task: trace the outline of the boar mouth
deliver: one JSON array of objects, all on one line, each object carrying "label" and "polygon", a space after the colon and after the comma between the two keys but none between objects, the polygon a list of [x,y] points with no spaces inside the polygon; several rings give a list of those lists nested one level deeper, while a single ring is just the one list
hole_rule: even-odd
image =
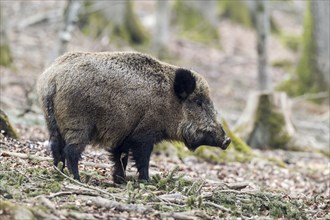
[{"label": "boar mouth", "polygon": [[221,144],[213,138],[208,135],[206,135],[201,139],[194,142],[190,143],[185,139],[184,140],[185,144],[189,150],[193,152],[199,147],[203,145],[211,146],[215,147],[219,147],[223,150],[226,150],[229,145],[230,145],[231,141],[232,140],[228,137],[227,137],[223,140]]}]

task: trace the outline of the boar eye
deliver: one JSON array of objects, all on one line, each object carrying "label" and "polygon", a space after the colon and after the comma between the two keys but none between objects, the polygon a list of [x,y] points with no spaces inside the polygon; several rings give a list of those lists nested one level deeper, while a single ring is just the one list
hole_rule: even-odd
[{"label": "boar eye", "polygon": [[196,104],[200,107],[202,107],[203,103],[201,100],[196,100]]}]

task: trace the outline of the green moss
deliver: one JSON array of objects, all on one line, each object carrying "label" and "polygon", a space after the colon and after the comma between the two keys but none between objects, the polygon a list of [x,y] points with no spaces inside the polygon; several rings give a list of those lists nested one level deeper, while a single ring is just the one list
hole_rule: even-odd
[{"label": "green moss", "polygon": [[313,17],[311,11],[311,2],[309,1],[306,9],[304,21],[304,33],[302,39],[302,45],[303,49],[297,66],[293,76],[289,80],[284,82],[280,87],[290,95],[294,96],[301,95],[307,93],[314,93],[328,90],[327,86],[324,80],[322,80],[322,75],[316,65],[316,46],[314,41],[313,30]]},{"label": "green moss", "polygon": [[192,155],[192,152],[188,150],[182,142],[174,141],[170,142],[164,141],[154,146],[153,153],[155,153],[157,155],[164,155],[170,157],[177,156],[182,159]]},{"label": "green moss", "polygon": [[271,162],[272,162],[279,167],[284,168],[286,168],[287,167],[285,162],[282,160],[272,157],[270,158],[264,158],[267,160]]},{"label": "green moss", "polygon": [[212,162],[219,162],[217,163],[224,162],[226,159],[226,153],[224,153],[221,149],[207,146],[200,146],[194,153],[194,155],[204,160]]},{"label": "green moss", "polygon": [[180,28],[179,33],[182,36],[187,39],[207,44],[215,43],[218,44],[220,37],[217,29],[205,19],[199,11],[192,7],[188,4],[184,4],[181,0],[177,0],[175,4],[174,8],[176,12],[176,22]]},{"label": "green moss", "polygon": [[101,35],[104,28],[108,26],[107,22],[104,16],[101,15],[103,14],[97,13],[93,13],[89,15],[89,18],[88,25],[84,26],[82,30],[84,34],[91,36],[95,38]]},{"label": "green moss", "polygon": [[12,63],[12,59],[10,51],[9,45],[2,45],[1,43],[0,48],[0,66],[4,66],[9,67]]},{"label": "green moss", "polygon": [[[237,23],[249,28],[256,28],[255,20],[252,13],[251,12],[244,0],[220,0],[222,1],[218,1],[218,6],[219,10],[223,16]],[[276,23],[274,19],[270,16],[269,19],[271,33],[277,34],[281,31],[279,27]]]},{"label": "green moss", "polygon": [[252,20],[253,22],[253,19],[249,9],[243,0],[234,0],[236,1],[228,0],[222,0],[224,1],[219,1],[219,7],[221,11],[223,16],[232,20],[237,23],[241,24],[246,27],[250,28],[254,26]]},{"label": "green moss", "polygon": [[223,128],[225,131],[229,138],[230,137],[232,141],[227,150],[223,151],[222,149],[208,146],[202,146],[197,149],[194,153],[195,156],[202,159],[207,161],[219,163],[232,161],[243,162],[250,160],[252,156],[252,151],[250,147],[241,139],[232,132],[227,123],[224,119],[222,122]]},{"label": "green moss", "polygon": [[8,137],[15,138],[13,139],[18,139],[18,135],[15,129],[11,124],[6,114],[0,109],[0,130],[2,130],[4,131],[4,135]]},{"label": "green moss", "polygon": [[[283,114],[277,110],[275,106],[272,105],[271,98],[272,98],[270,94],[260,94],[259,106],[256,115],[255,125],[254,126],[255,130],[252,132],[262,132],[264,140],[263,142],[268,143],[268,147],[286,149],[287,145],[291,139],[287,132],[282,129],[285,125],[285,120]],[[259,143],[254,143],[255,147],[266,147],[264,146],[259,146]],[[251,144],[252,140],[248,140],[248,144]],[[255,134],[250,136],[254,138]]]},{"label": "green moss", "polygon": [[291,201],[279,195],[275,195],[260,191],[259,193],[249,194],[240,193],[238,197],[236,193],[230,192],[225,192],[221,191],[214,191],[211,199],[214,203],[219,204],[225,207],[230,209],[233,215],[239,217],[243,216],[248,217],[259,216],[263,216],[263,213],[267,212],[270,217],[274,218],[297,219],[307,219],[306,214],[302,208],[304,205],[297,201]]},{"label": "green moss", "polygon": [[228,125],[225,122],[224,128],[228,136],[231,138],[232,142],[226,151],[219,148],[208,146],[201,146],[193,152],[189,150],[182,142],[162,142],[154,147],[153,153],[160,155],[164,155],[170,157],[177,156],[182,159],[190,156],[194,156],[203,160],[211,162],[220,163],[224,162],[233,161],[244,162],[250,160],[252,155],[251,152],[251,148],[247,145],[229,129]]},{"label": "green moss", "polygon": [[[110,21],[100,12],[95,12],[91,13],[87,16],[82,17],[79,22],[79,25],[82,30],[84,34],[94,37],[99,37],[105,29],[111,30],[109,38],[118,44],[129,43],[136,45],[143,45],[149,43],[149,38],[148,34],[142,25],[139,19],[136,15],[133,10],[133,3],[131,0],[127,0],[125,3],[125,12],[124,21],[120,25]],[[89,7],[92,3],[88,1],[85,3],[85,7]]]},{"label": "green moss", "polygon": [[133,4],[131,0],[127,0],[126,3],[127,4],[125,12],[125,20],[124,25],[129,35],[129,39],[131,43],[136,44],[142,44],[148,42],[149,38],[147,33],[144,29],[141,23],[136,15],[133,10]]},{"label": "green moss", "polygon": [[240,138],[230,129],[227,122],[223,119],[222,122],[223,128],[228,136],[231,138],[231,142],[230,146],[236,150],[240,152],[248,154],[252,151],[250,147]]},{"label": "green moss", "polygon": [[287,60],[275,60],[277,61],[273,61],[271,65],[276,68],[281,68],[286,70],[289,71],[292,69],[293,65],[293,63],[291,61]]},{"label": "green moss", "polygon": [[11,219],[18,220],[22,219],[27,220],[32,220],[37,219],[33,213],[31,208],[26,207],[17,205],[8,201],[6,201],[0,200],[0,207],[1,215],[3,219]]},{"label": "green moss", "polygon": [[297,35],[287,34],[286,34],[283,33],[278,35],[281,42],[285,47],[295,52],[298,52],[299,49],[302,41],[302,37]]}]

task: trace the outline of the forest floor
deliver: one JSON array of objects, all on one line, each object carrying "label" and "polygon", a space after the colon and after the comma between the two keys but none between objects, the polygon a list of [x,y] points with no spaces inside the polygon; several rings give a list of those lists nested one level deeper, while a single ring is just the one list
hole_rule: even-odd
[{"label": "forest floor", "polygon": [[[0,108],[4,109],[14,123],[21,137],[20,141],[0,137],[0,219],[34,219],[114,219],[230,219],[234,218],[249,219],[270,219],[274,218],[291,219],[330,219],[330,166],[329,157],[319,153],[318,149],[329,150],[329,103],[319,104],[307,102],[314,97],[304,96],[292,99],[292,119],[298,134],[306,144],[315,147],[315,151],[252,150],[253,157],[247,156],[238,161],[229,160],[222,163],[211,163],[193,156],[181,157],[177,155],[153,154],[150,167],[151,177],[150,182],[142,183],[136,181],[136,170],[129,164],[127,184],[117,185],[111,181],[111,167],[107,153],[101,150],[86,149],[80,165],[82,184],[72,180],[65,169],[64,175],[53,167],[50,153],[47,144],[47,135],[40,109],[36,106],[35,80],[47,65],[47,60],[57,43],[57,31],[60,23],[59,15],[64,7],[64,1],[47,1],[41,2],[10,1],[1,3],[6,18],[11,17],[7,22],[15,66],[10,68],[1,67],[0,72],[1,95]],[[203,74],[210,84],[213,100],[225,119],[233,126],[246,106],[247,94],[257,87],[257,68],[254,30],[245,28],[226,20],[220,20],[219,31],[221,35],[221,48],[201,44],[173,36],[169,44],[170,51],[173,55],[171,63],[191,68]],[[77,30],[67,50],[101,51],[132,50],[132,47],[117,48],[104,38],[90,39]],[[294,65],[297,61],[298,54],[284,47],[276,36],[270,38],[270,63],[281,61],[288,61]],[[277,12],[273,15],[292,34],[302,34],[301,24],[286,14]],[[270,66],[274,86],[288,77],[288,72],[285,68]],[[143,14],[149,8],[140,5],[136,8]],[[32,23],[43,14],[47,14],[46,18],[36,23]]]},{"label": "forest floor", "polygon": [[79,167],[82,179],[81,183],[74,181],[65,169],[64,174],[52,166],[52,161],[47,143],[41,141],[46,139],[46,132],[39,127],[19,128],[20,133],[26,137],[39,136],[19,141],[5,138],[0,141],[0,208],[1,220],[10,219],[15,216],[19,219],[53,219],[156,219],[226,219],[239,218],[248,219],[255,218],[310,219],[330,219],[330,199],[329,158],[318,153],[306,152],[291,152],[279,150],[267,151],[254,150],[252,158],[239,162],[233,161],[217,164],[204,161],[193,156],[181,158],[175,155],[168,156],[164,154],[152,155],[150,169],[152,179],[148,182],[136,182],[136,170],[130,163],[128,167],[128,183],[120,185],[114,184],[111,179],[111,167],[106,151],[86,149]]}]

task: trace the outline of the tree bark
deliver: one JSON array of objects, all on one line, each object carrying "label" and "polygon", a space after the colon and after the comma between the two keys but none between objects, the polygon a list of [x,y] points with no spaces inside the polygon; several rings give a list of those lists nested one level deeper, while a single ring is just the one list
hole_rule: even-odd
[{"label": "tree bark", "polygon": [[79,10],[83,1],[81,0],[68,0],[68,3],[65,9],[64,14],[64,23],[62,29],[59,34],[59,38],[56,50],[55,51],[51,56],[50,62],[51,62],[56,58],[66,52],[68,43],[69,43],[72,37],[72,32],[74,31],[76,24],[78,20],[78,16]]},{"label": "tree bark", "polygon": [[262,91],[270,91],[272,90],[271,79],[270,73],[268,67],[268,45],[269,25],[268,12],[266,2],[263,0],[259,0],[256,2],[256,6],[257,34],[257,41],[258,63],[258,80],[259,90]]},{"label": "tree bark", "polygon": [[92,32],[87,30],[92,28],[94,37],[98,37],[105,32],[110,32],[105,34],[109,36],[110,41],[114,40],[118,42],[118,43],[127,42],[134,44],[143,44],[148,42],[149,38],[148,34],[142,25],[140,20],[134,11],[134,1],[130,0],[126,0],[124,1],[91,1],[89,7],[90,8],[96,8],[93,13],[88,14],[82,19],[86,19],[85,24],[83,24],[83,28],[90,32]]},{"label": "tree bark", "polygon": [[188,3],[196,6],[194,7],[199,10],[205,19],[214,27],[216,27],[217,23],[217,1],[211,0],[205,0],[201,1],[192,1]]},{"label": "tree bark", "polygon": [[0,9],[0,66],[10,66],[12,63],[12,59],[10,49],[9,42],[6,31],[6,25],[5,20],[1,11],[1,7]]},{"label": "tree bark", "polygon": [[330,18],[330,1],[317,0],[311,2],[311,7],[312,15],[314,23],[313,28],[313,36],[315,44],[316,55],[315,59],[315,64],[320,74],[321,81],[325,81],[328,87],[330,84],[330,61],[329,63],[330,57],[330,28],[329,24]]},{"label": "tree bark", "polygon": [[330,17],[329,13],[330,1],[314,0],[316,1],[306,1],[307,4],[304,21],[304,32],[302,40],[302,49],[298,63],[296,68],[294,77],[288,81],[286,88],[292,95],[302,95],[306,93],[315,93],[323,91],[330,91],[329,84],[330,73],[329,66],[330,54],[329,41],[330,37],[329,32],[329,21]]},{"label": "tree bark", "polygon": [[285,93],[272,92],[271,77],[268,67],[268,49],[269,22],[267,10],[266,0],[256,0],[257,41],[258,63],[258,87],[259,91],[253,93],[249,96],[247,106],[238,122],[237,122],[235,130],[239,136],[245,140],[250,147],[259,148],[273,148],[290,149],[289,145],[295,131],[290,119],[291,119],[290,114],[291,110],[290,103]]},{"label": "tree bark", "polygon": [[0,139],[2,135],[12,138],[17,139],[19,138],[17,133],[15,129],[10,122],[6,114],[0,108]]},{"label": "tree bark", "polygon": [[169,40],[169,33],[170,13],[170,4],[169,0],[157,0],[156,9],[156,23],[154,36],[153,43],[153,47],[158,58],[163,58],[166,52],[166,48]]}]

